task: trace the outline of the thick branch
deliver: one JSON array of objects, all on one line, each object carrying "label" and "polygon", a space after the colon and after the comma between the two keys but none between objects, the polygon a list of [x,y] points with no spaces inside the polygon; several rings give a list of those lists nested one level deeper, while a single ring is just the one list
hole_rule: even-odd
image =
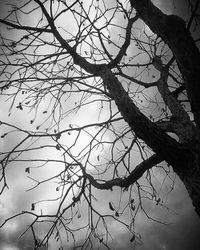
[{"label": "thick branch", "polygon": [[28,26],[23,26],[12,23],[2,19],[0,19],[0,23],[7,25],[11,27],[19,30],[34,31],[42,33],[43,32],[48,33],[52,33],[51,29],[43,28],[34,27]]},{"label": "thick branch", "polygon": [[[164,132],[160,130],[157,125],[152,122],[144,115],[141,112],[133,102],[126,91],[124,89],[118,79],[114,75],[110,69],[105,68],[99,73],[102,78],[106,87],[112,96],[117,106],[123,117],[139,138],[145,141],[145,142],[153,151],[159,155],[164,159],[171,165],[176,164],[176,166],[179,161],[181,168],[181,161],[183,161],[183,150],[180,144],[173,139]],[[176,154],[173,153],[176,152]]]},{"label": "thick branch", "polygon": [[177,88],[177,89],[172,92],[172,95],[177,99],[179,94],[183,92],[185,90],[185,86],[183,85],[181,85],[181,86]]},{"label": "thick branch", "polygon": [[139,85],[144,86],[142,87],[148,88],[152,87],[157,86],[158,81],[151,82],[147,83],[149,82],[144,82],[139,80],[135,78],[125,74],[121,72],[120,71],[119,75],[133,82],[138,84]]},{"label": "thick branch", "polygon": [[185,85],[192,108],[196,124],[200,127],[200,83],[200,54],[198,49],[188,30],[187,31],[185,23],[180,17],[173,15],[167,15],[163,13],[155,6],[154,6],[150,0],[130,0],[132,7],[136,9],[141,19],[148,25],[151,30],[162,38],[168,45],[172,51],[175,57],[180,69],[184,79]]},{"label": "thick branch", "polygon": [[103,182],[105,183],[100,183],[95,180],[94,177],[88,174],[85,174],[87,178],[88,178],[91,184],[98,189],[106,190],[111,189],[115,186],[118,186],[123,188],[127,188],[131,185],[135,183],[136,181],[140,179],[145,172],[158,164],[164,160],[156,154],[153,154],[149,159],[145,160],[138,165],[136,167],[130,174],[127,178],[121,179],[123,178],[117,178],[112,180],[106,181]]},{"label": "thick branch", "polygon": [[123,180],[123,185],[124,187],[128,187],[132,184],[134,183],[141,178],[144,173],[148,170],[155,166],[163,161],[163,159],[159,156],[155,154],[149,158],[146,160],[145,160],[138,165],[136,167],[130,174],[128,177]]},{"label": "thick branch", "polygon": [[157,126],[162,130],[166,132],[168,132],[175,133],[174,126],[173,122],[171,120],[169,121],[160,121],[156,122]]},{"label": "thick branch", "polygon": [[172,114],[173,121],[171,122],[171,126],[173,126],[173,131],[177,134],[180,139],[181,142],[186,143],[191,141],[195,135],[195,128],[190,120],[189,116],[180,103],[173,95],[170,91],[167,84],[168,72],[169,71],[165,68],[161,70],[161,76],[158,82],[157,86],[158,90],[162,97],[164,101],[170,110]]}]

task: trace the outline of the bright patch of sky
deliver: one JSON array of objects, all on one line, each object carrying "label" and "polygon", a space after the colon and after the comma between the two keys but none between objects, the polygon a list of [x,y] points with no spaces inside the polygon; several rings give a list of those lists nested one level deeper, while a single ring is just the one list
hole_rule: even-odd
[{"label": "bright patch of sky", "polygon": [[15,246],[9,245],[3,245],[2,248],[2,250],[19,250],[19,248]]}]

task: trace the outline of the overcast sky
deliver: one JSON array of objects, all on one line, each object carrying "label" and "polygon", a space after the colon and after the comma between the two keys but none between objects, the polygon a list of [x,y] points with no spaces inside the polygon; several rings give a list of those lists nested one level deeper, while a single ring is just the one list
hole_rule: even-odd
[{"label": "overcast sky", "polygon": [[[141,214],[138,215],[136,223],[136,230],[141,236],[142,242],[135,247],[139,250],[200,250],[200,220],[196,214],[183,184],[176,178],[174,190],[165,199],[169,209],[166,208],[160,209],[153,203],[146,203],[146,207],[147,211],[151,211],[151,215],[168,224],[164,225],[151,221]],[[38,195],[46,196],[55,194],[55,187],[49,184],[43,190],[33,191],[31,194],[24,191],[30,187],[30,180],[26,179],[26,174],[24,170],[26,167],[18,163],[9,168],[8,177],[10,188],[0,198],[0,223],[8,216],[17,212],[30,208],[30,204],[37,199]],[[20,218],[10,222],[2,229],[0,229],[0,250],[32,250],[32,244],[28,233],[22,238],[18,238],[21,232],[21,227],[28,223],[28,218]],[[113,223],[111,226],[113,234],[113,247],[119,250],[132,249],[135,245],[130,242],[130,236],[125,230]],[[26,118],[18,111],[8,118],[8,108],[7,104],[3,102],[3,98],[0,97],[0,120],[7,119],[11,122],[20,126],[30,126],[29,122],[31,118],[31,114],[27,114]],[[167,13],[171,14],[175,2],[176,12],[186,17],[187,12],[185,8],[185,1],[172,1],[154,0],[155,4]],[[107,197],[104,191],[96,193],[98,200],[102,200],[101,207],[102,211],[106,210],[111,196],[113,201],[119,199],[119,189],[115,188],[113,192]],[[95,117],[98,106],[93,105],[89,110],[87,109],[77,117],[75,121],[82,121],[83,124],[91,122],[89,117]],[[19,138],[11,136],[0,143],[0,150],[3,150],[16,142]],[[5,4],[9,0],[0,0],[0,6],[1,16],[5,11]],[[43,206],[43,210],[49,212],[52,208]],[[159,171],[155,174],[162,179],[163,177]],[[82,143],[86,143],[87,137],[82,137]],[[56,172],[55,168],[51,167],[51,174]],[[51,250],[55,249],[55,245],[51,244]],[[36,122],[40,123],[40,117]],[[0,129],[0,133],[5,132]],[[41,232],[44,229],[40,228]],[[48,173],[42,173],[45,175]]]}]

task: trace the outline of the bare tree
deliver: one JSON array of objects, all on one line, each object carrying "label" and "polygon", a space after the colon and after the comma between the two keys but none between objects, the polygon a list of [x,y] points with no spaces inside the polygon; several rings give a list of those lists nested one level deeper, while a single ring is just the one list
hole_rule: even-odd
[{"label": "bare tree", "polygon": [[[108,224],[112,220],[120,223],[129,230],[132,243],[141,239],[135,230],[134,222],[140,210],[148,217],[155,220],[145,209],[144,200],[150,200],[158,205],[163,206],[154,178],[158,170],[162,172],[167,183],[173,187],[175,173],[185,185],[196,211],[200,216],[200,139],[199,135],[200,117],[200,55],[197,45],[199,41],[197,30],[199,22],[199,1],[188,1],[188,20],[184,20],[177,16],[165,14],[148,0],[112,1],[98,0],[94,1],[36,0],[24,0],[7,6],[8,12],[1,14],[1,70],[0,81],[2,101],[6,101],[8,117],[1,120],[1,140],[10,141],[15,138],[11,145],[5,145],[1,157],[1,195],[11,185],[8,179],[8,174],[18,164],[22,164],[24,170],[33,185],[27,189],[32,192],[49,183],[53,186],[56,192],[40,201],[32,201],[29,208],[6,219],[1,225],[1,228],[11,219],[21,216],[29,216],[30,224],[25,233],[32,232],[35,248],[48,245],[52,238],[60,244],[60,250],[67,240],[73,243],[74,248],[92,248],[96,241],[109,248],[110,233]],[[98,190],[104,190],[108,193],[117,192],[120,196],[119,205],[105,197],[104,201],[98,199]],[[53,213],[45,213],[39,206],[44,203],[46,207],[53,203]],[[45,233],[38,235],[38,228],[41,223],[46,223]],[[85,231],[84,240],[78,242],[76,236]],[[17,121],[17,116],[24,117],[24,125]],[[101,209],[103,202],[107,204],[108,211]],[[80,227],[76,220],[84,217]],[[46,172],[39,178],[38,171]],[[128,223],[124,218],[125,213],[129,218]],[[16,123],[11,122],[14,114]]]}]

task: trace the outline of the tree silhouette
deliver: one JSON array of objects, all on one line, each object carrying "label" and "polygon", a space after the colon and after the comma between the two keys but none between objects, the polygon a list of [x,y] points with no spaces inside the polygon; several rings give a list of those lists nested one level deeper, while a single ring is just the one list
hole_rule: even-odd
[{"label": "tree silhouette", "polygon": [[[187,21],[175,15],[166,15],[149,0],[110,1],[98,0],[94,1],[36,0],[25,0],[6,6],[10,11],[1,14],[1,69],[0,82],[2,102],[6,101],[5,111],[9,115],[1,120],[1,139],[5,149],[1,154],[1,196],[12,184],[8,174],[21,166],[32,186],[26,186],[30,194],[43,189],[44,185],[52,188],[50,194],[36,201],[34,196],[27,208],[3,221],[1,228],[12,219],[27,216],[30,222],[23,235],[31,231],[35,249],[48,246],[49,242],[57,241],[61,250],[68,240],[74,247],[88,249],[98,243],[108,248],[111,237],[109,224],[112,220],[122,225],[130,232],[130,241],[134,243],[141,240],[135,229],[134,222],[141,211],[152,220],[158,220],[149,214],[145,207],[146,200],[163,208],[163,201],[156,182],[156,173],[162,172],[163,179],[173,190],[174,176],[178,176],[185,185],[196,212],[200,215],[200,135],[199,131],[200,121],[200,55],[197,45],[199,41],[197,30],[199,22],[199,1],[188,1],[188,13]],[[120,201],[111,200],[112,193],[120,195]],[[41,222],[45,224],[45,230],[41,233],[39,229]],[[46,213],[43,205],[54,208]],[[129,218],[127,222],[125,215]]]}]

